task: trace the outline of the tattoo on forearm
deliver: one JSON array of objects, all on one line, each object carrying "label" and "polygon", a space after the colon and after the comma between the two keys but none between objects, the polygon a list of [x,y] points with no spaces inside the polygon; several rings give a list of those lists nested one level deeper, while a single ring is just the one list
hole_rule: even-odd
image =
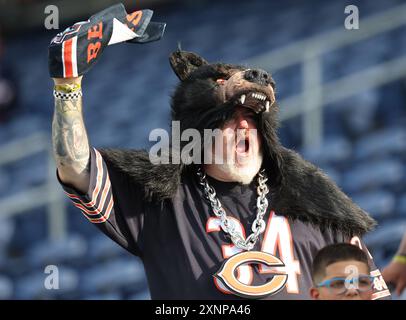
[{"label": "tattoo on forearm", "polygon": [[82,99],[72,100],[67,100],[55,99],[55,109],[52,128],[53,151],[57,164],[61,166],[71,166],[78,174],[84,171],[88,171],[89,163],[89,146],[88,139],[83,119],[82,110]]}]

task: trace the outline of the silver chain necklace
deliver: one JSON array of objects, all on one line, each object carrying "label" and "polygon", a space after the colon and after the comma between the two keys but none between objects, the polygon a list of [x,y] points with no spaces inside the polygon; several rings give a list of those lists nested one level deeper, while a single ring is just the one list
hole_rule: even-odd
[{"label": "silver chain necklace", "polygon": [[232,241],[238,248],[249,251],[255,246],[260,234],[264,232],[265,228],[265,221],[262,219],[266,212],[268,205],[268,201],[266,196],[269,190],[266,184],[267,178],[264,170],[262,170],[258,173],[257,202],[257,215],[252,226],[252,232],[245,240],[241,233],[237,231],[234,222],[228,217],[219,200],[213,187],[209,185],[205,174],[200,167],[197,173],[200,180],[200,183],[203,187],[205,197],[209,200],[210,204],[215,215],[221,219],[221,227],[223,231],[230,235]]}]

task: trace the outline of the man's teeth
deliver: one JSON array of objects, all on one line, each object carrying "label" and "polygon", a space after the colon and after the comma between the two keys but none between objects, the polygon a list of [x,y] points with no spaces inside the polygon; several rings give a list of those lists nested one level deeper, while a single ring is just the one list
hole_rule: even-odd
[{"label": "man's teeth", "polygon": [[244,104],[246,96],[245,95],[241,95],[240,100],[241,104]]}]

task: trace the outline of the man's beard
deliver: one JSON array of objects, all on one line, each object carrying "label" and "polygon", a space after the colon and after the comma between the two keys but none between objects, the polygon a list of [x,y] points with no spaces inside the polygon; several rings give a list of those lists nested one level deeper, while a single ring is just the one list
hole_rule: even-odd
[{"label": "man's beard", "polygon": [[216,164],[217,168],[226,175],[233,181],[238,182],[244,184],[250,184],[260,170],[262,163],[263,157],[260,151],[250,162],[249,166],[238,167],[235,163],[230,163]]}]

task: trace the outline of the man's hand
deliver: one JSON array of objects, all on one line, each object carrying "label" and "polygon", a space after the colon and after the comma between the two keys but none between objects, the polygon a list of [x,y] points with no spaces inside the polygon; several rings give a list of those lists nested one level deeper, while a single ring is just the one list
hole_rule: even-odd
[{"label": "man's hand", "polygon": [[395,285],[396,287],[396,293],[399,297],[406,286],[406,264],[399,262],[392,261],[388,266],[383,269],[382,274],[383,277],[386,283],[391,283]]},{"label": "man's hand", "polygon": [[132,43],[145,43],[158,40],[162,37],[165,29],[165,23],[151,22],[153,11],[148,9],[140,10],[128,14],[122,4],[117,4],[91,16],[88,20],[76,23],[54,37],[51,42],[49,48],[48,62],[50,75],[53,78],[71,78],[80,76],[86,73],[98,60],[107,46],[126,41]]},{"label": "man's hand", "polygon": [[165,27],[165,23],[149,23],[153,13],[152,9],[141,10],[128,14],[122,4],[117,4],[93,15],[86,21],[78,22],[53,38],[49,47],[48,58],[50,75],[55,85],[55,109],[52,126],[53,153],[61,181],[75,188],[82,193],[87,193],[90,181],[90,147],[84,122],[82,108],[81,86],[82,76],[97,62],[106,46],[126,41],[133,43],[145,43],[158,40],[162,37]]}]

